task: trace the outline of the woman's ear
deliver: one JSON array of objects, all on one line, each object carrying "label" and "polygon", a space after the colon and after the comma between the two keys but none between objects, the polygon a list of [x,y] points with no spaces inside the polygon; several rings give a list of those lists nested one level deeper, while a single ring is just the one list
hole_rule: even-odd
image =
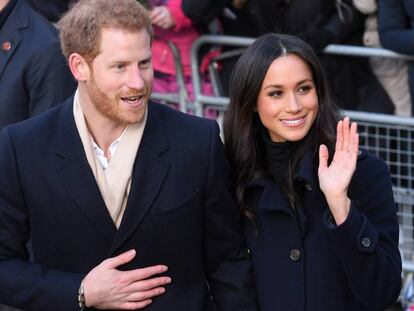
[{"label": "woman's ear", "polygon": [[77,53],[74,53],[69,56],[68,64],[71,71],[73,75],[77,81],[86,81],[89,79],[90,71],[90,67],[88,63],[81,55]]}]

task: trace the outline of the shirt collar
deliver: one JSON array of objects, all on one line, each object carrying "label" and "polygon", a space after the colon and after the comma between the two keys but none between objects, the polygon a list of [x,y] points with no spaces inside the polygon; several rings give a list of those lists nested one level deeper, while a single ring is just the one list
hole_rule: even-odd
[{"label": "shirt collar", "polygon": [[[104,169],[106,169],[109,164],[109,160],[105,157],[104,152],[96,143],[91,136],[91,142],[92,148],[98,158],[99,162],[100,162]],[[111,159],[113,158],[115,154],[119,144],[122,138],[128,127],[129,126],[127,126],[120,136],[114,141],[110,144],[109,151],[111,155]]]}]

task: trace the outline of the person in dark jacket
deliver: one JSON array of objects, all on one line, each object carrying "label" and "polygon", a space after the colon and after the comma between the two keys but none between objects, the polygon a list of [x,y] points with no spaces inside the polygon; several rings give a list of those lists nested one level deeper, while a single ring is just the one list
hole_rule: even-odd
[{"label": "person in dark jacket", "polygon": [[27,0],[30,5],[38,12],[48,19],[51,23],[56,23],[64,13],[68,10],[70,5],[75,0]]},{"label": "person in dark jacket", "polygon": [[235,196],[245,217],[244,230],[253,264],[259,302],[262,311],[279,310],[337,311],[383,310],[397,300],[401,284],[401,259],[398,248],[398,223],[388,168],[383,161],[360,150],[356,123],[351,123],[348,117],[341,121],[325,85],[326,81],[317,58],[310,46],[300,39],[289,35],[267,34],[257,39],[243,54],[236,65],[230,83],[230,103],[224,121],[225,148],[232,166]]},{"label": "person in dark jacket", "polygon": [[10,124],[18,122],[38,114],[60,103],[69,97],[75,89],[76,85],[61,51],[57,30],[43,17],[36,12],[23,0],[0,0],[0,95],[0,129]]},{"label": "person in dark jacket", "polygon": [[[410,0],[379,0],[378,4],[379,30],[380,40],[383,47],[403,54],[414,55],[414,1]],[[411,108],[411,114],[414,115],[414,66],[411,61],[409,64],[409,83],[412,107]]]}]

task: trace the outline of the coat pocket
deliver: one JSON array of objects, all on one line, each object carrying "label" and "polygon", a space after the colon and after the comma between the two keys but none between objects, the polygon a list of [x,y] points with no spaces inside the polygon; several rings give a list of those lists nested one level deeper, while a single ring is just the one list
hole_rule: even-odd
[{"label": "coat pocket", "polygon": [[194,213],[199,210],[201,205],[200,198],[199,189],[196,189],[191,195],[183,199],[181,202],[177,203],[173,202],[170,206],[172,207],[158,207],[150,212],[149,219],[152,222],[162,222],[170,220],[174,220],[183,216]]}]

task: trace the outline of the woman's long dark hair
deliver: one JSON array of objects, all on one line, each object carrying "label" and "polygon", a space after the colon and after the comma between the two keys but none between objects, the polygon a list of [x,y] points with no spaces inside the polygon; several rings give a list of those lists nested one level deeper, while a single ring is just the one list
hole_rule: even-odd
[{"label": "woman's long dark hair", "polygon": [[[337,122],[339,118],[339,113],[332,101],[327,89],[326,83],[319,60],[310,46],[297,37],[281,34],[270,33],[260,37],[246,49],[235,66],[230,79],[230,104],[225,114],[223,127],[226,152],[231,164],[235,195],[243,214],[249,214],[244,201],[245,185],[250,181],[263,169],[264,156],[260,143],[261,139],[260,134],[261,121],[255,109],[259,92],[268,69],[274,60],[282,55],[295,54],[306,62],[311,69],[318,99],[318,113],[314,123],[305,138],[295,144],[289,160],[289,171],[294,172],[298,166],[305,152],[309,151],[313,152],[315,161],[318,162],[318,151],[320,143],[327,145],[330,155],[333,155]],[[288,198],[294,198],[292,174],[288,174]]]}]

